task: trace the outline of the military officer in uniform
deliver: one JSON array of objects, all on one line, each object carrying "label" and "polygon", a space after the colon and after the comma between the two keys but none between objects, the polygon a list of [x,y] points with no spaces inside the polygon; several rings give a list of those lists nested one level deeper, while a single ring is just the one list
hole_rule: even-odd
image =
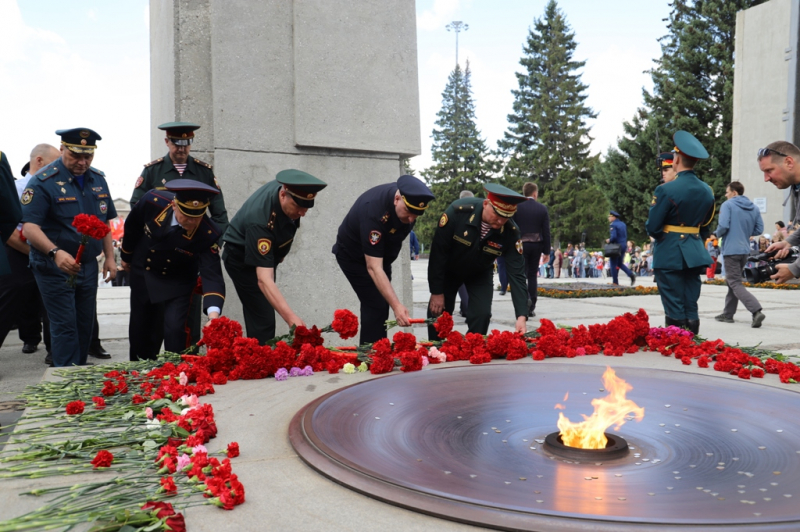
[{"label": "military officer in uniform", "polygon": [[666,316],[666,326],[674,325],[688,329],[696,334],[699,330],[698,302],[701,286],[700,274],[713,262],[703,243],[711,233],[709,225],[715,215],[715,202],[711,188],[697,177],[693,169],[698,160],[709,158],[708,152],[694,136],[685,131],[677,131],[673,137],[674,145],[673,165],[677,174],[675,179],[657,187],[652,200],[646,227],[647,233],[655,239],[653,247],[653,268],[658,280],[659,291]]},{"label": "military officer in uniform", "polygon": [[262,344],[275,337],[275,310],[279,313],[288,325],[306,325],[292,309],[276,285],[276,269],[288,253],[300,224],[300,220],[314,204],[317,193],[326,187],[326,183],[303,171],[288,169],[278,173],[275,180],[260,187],[242,206],[233,218],[223,238],[225,243],[223,257],[225,268],[233,282],[242,305],[247,336],[258,339]]},{"label": "military officer in uniform", "polygon": [[527,200],[518,205],[516,213],[513,219],[521,231],[521,240],[523,244],[523,255],[525,260],[528,289],[529,308],[528,317],[535,317],[535,308],[537,303],[538,287],[538,278],[540,258],[542,253],[547,253],[551,250],[549,213],[546,207],[538,201],[538,186],[534,183],[528,182],[523,185],[523,194]]},{"label": "military officer in uniform", "polygon": [[[165,131],[165,143],[168,149],[168,154],[145,165],[141,174],[137,179],[130,202],[132,207],[139,201],[144,194],[153,189],[164,190],[167,182],[177,179],[191,179],[217,188],[220,192],[213,197],[208,210],[211,218],[220,230],[220,237],[226,230],[229,222],[222,192],[213,171],[212,165],[194,158],[190,154],[195,132],[202,126],[188,122],[170,122],[159,125],[158,129]],[[190,327],[192,334],[192,342],[196,343],[200,338],[200,321],[202,305],[200,298],[196,295],[193,299],[190,309]]]},{"label": "military officer in uniform", "polygon": [[130,285],[131,289],[129,333],[130,343],[130,360],[155,359],[159,351],[163,337],[165,351],[179,352],[187,348],[187,324],[190,301],[196,285],[199,272],[203,280],[203,307],[209,318],[213,319],[219,316],[224,302],[225,292],[217,242],[220,237],[220,229],[206,214],[210,201],[219,191],[216,187],[188,179],[176,179],[166,183],[166,191],[152,190],[145,194],[131,211],[125,222],[125,235],[121,257],[123,269],[130,270]]},{"label": "military officer in uniform", "polygon": [[676,176],[676,174],[673,163],[674,154],[671,152],[666,152],[658,154],[657,160],[661,176],[660,183],[662,184],[670,182],[674,180]]},{"label": "military officer in uniform", "polygon": [[[98,265],[94,258],[102,252],[104,256],[103,278],[115,279],[116,269],[110,232],[101,240],[89,239],[80,264],[74,260],[82,237],[71,224],[76,214],[94,215],[105,223],[117,216],[104,173],[90,166],[100,135],[87,127],[55,131],[61,138],[61,157],[41,170],[30,180],[21,197],[23,216],[23,232],[31,246],[29,261],[50,319],[53,364],[57,367],[77,365],[85,365],[92,334],[96,301]],[[71,287],[66,283],[71,276],[75,276],[75,286]]]},{"label": "military officer in uniform", "polygon": [[417,217],[423,214],[435,196],[421,180],[409,175],[403,175],[395,182],[376,186],[363,193],[355,202],[339,227],[336,242],[332,250],[341,269],[359,298],[361,319],[360,343],[373,343],[387,336],[385,323],[391,306],[398,324],[402,327],[410,325],[408,310],[400,301],[391,285],[392,264],[398,256],[405,240],[413,228]]},{"label": "military officer in uniform", "polygon": [[[455,295],[460,285],[465,284],[470,297],[466,320],[470,332],[487,335],[491,315],[493,263],[496,258],[501,256],[505,259],[516,319],[515,332],[523,334],[527,331],[528,299],[522,241],[518,225],[511,219],[517,211],[517,205],[525,201],[525,197],[499,184],[490,183],[483,186],[488,198],[466,198],[457,200],[450,205],[440,219],[432,243],[428,271],[428,279],[431,295],[428,311],[428,317],[436,317],[446,311],[452,314],[455,303]],[[429,326],[428,332],[430,340],[438,338],[435,328]]]}]

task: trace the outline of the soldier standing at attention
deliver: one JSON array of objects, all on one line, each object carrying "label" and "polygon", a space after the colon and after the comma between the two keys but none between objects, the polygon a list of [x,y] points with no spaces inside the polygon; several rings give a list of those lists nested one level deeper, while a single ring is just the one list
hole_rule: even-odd
[{"label": "soldier standing at attention", "polygon": [[414,176],[402,175],[397,181],[374,187],[363,193],[355,202],[339,227],[336,242],[332,250],[341,269],[359,298],[361,319],[360,344],[373,343],[388,336],[385,325],[391,306],[399,327],[410,326],[408,310],[399,300],[391,284],[392,264],[398,256],[404,241],[414,226],[416,218],[424,213],[434,197],[426,185]]},{"label": "soldier standing at attention", "polygon": [[698,301],[701,289],[700,275],[712,261],[703,244],[711,232],[708,226],[715,215],[715,204],[712,189],[697,177],[693,169],[698,160],[709,158],[708,152],[694,136],[685,131],[677,131],[673,138],[675,146],[673,160],[673,165],[677,175],[675,179],[657,187],[652,200],[646,227],[647,233],[656,240],[653,245],[653,269],[658,278],[658,286],[666,317],[666,324],[685,328],[697,334],[699,330]]},{"label": "soldier standing at attention", "polygon": [[[74,259],[82,237],[71,224],[77,214],[94,215],[105,223],[117,216],[104,174],[91,166],[99,135],[86,127],[55,131],[61,138],[61,157],[41,170],[30,180],[21,197],[23,216],[23,232],[31,246],[29,261],[50,320],[53,364],[57,367],[85,365],[93,330],[96,301],[98,265],[94,258],[102,252],[105,256],[103,278],[115,279],[116,269],[110,231],[101,241],[90,238],[84,250],[84,261],[79,264]],[[67,284],[70,276],[77,276],[74,288]]]},{"label": "soldier standing at attention", "polygon": [[247,336],[258,340],[262,344],[275,337],[275,310],[289,326],[306,324],[294,312],[276,285],[276,271],[278,266],[288,254],[302,217],[313,207],[317,193],[326,187],[326,183],[305,172],[291,169],[278,172],[275,180],[264,185],[245,201],[232,220],[223,238],[225,243],[223,257],[225,268],[232,280],[243,307],[243,311]]},{"label": "soldier standing at attention", "polygon": [[[159,125],[158,129],[165,131],[165,143],[168,149],[168,154],[145,165],[143,170],[136,182],[130,202],[132,207],[150,190],[165,190],[168,182],[177,179],[191,179],[217,188],[220,193],[213,197],[208,210],[211,218],[219,229],[220,238],[227,229],[229,222],[223,196],[211,164],[196,159],[190,155],[195,133],[201,126],[190,122],[170,122]],[[199,294],[193,294],[190,309],[189,325],[191,330],[191,343],[196,343],[201,337],[200,323],[202,303]]]},{"label": "soldier standing at attention", "polygon": [[[487,334],[491,316],[493,263],[497,257],[505,257],[516,318],[515,331],[523,335],[527,331],[528,300],[523,249],[519,228],[511,219],[517,211],[517,205],[525,201],[525,197],[501,185],[491,183],[484,186],[488,199],[466,198],[457,200],[450,205],[441,217],[432,242],[428,272],[428,279],[431,296],[428,309],[428,317],[436,317],[446,311],[452,314],[455,304],[455,296],[461,284],[465,284],[469,295],[469,303],[466,319],[470,333]],[[435,328],[429,325],[428,333],[431,340],[438,338]]]},{"label": "soldier standing at attention", "polygon": [[[527,200],[518,205],[516,213],[513,219],[520,229],[523,248],[523,254],[526,264],[526,273],[528,285],[528,317],[535,317],[535,309],[537,302],[539,264],[541,255],[551,251],[549,214],[547,208],[538,201],[538,187],[535,183],[530,182],[523,184],[523,194]],[[553,254],[550,263],[555,259]]]},{"label": "soldier standing at attention", "polygon": [[198,273],[203,277],[203,305],[208,317],[213,319],[219,316],[225,298],[225,286],[220,263],[218,241],[221,230],[205,215],[211,198],[220,192],[216,187],[187,179],[177,179],[167,182],[165,191],[153,190],[144,195],[125,221],[124,247],[121,252],[121,261],[126,270],[130,269],[130,284],[131,288],[129,332],[131,361],[147,359],[155,360],[163,337],[165,350],[176,353],[185,349],[187,342],[186,328],[191,295],[197,283]]}]

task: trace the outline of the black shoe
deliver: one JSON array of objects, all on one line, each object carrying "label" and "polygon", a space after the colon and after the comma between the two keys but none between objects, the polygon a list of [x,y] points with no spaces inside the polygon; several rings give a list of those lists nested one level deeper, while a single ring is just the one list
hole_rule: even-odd
[{"label": "black shoe", "polygon": [[631,278],[631,286],[634,286],[636,279],[637,278],[635,274],[632,274],[630,280]]},{"label": "black shoe", "polygon": [[506,294],[506,290],[502,289],[504,290],[500,290],[499,295],[503,296],[504,295]]},{"label": "black shoe", "polygon": [[52,367],[53,365],[52,353],[50,352],[48,352],[44,360],[45,364],[47,364]]},{"label": "black shoe", "polygon": [[699,319],[697,320],[687,320],[687,324],[686,328],[690,331],[696,335],[699,334],[699,326],[700,322]]},{"label": "black shoe", "polygon": [[760,311],[756,311],[753,315],[751,326],[753,328],[760,328],[765,318],[765,315],[759,310]]},{"label": "black shoe", "polygon": [[101,345],[96,347],[90,347],[88,354],[89,356],[100,359],[111,359],[111,354],[105,351],[105,350]]},{"label": "black shoe", "polygon": [[34,353],[38,348],[38,344],[28,343],[24,343],[23,347],[22,348],[22,352],[27,354]]}]

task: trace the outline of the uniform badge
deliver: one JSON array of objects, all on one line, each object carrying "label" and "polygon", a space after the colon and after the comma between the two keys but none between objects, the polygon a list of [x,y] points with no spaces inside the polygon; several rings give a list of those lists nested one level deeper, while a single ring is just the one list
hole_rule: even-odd
[{"label": "uniform badge", "polygon": [[60,186],[64,186],[66,183],[67,182],[60,181],[56,181],[56,184]]},{"label": "uniform badge", "polygon": [[523,254],[523,244],[521,240],[517,240],[515,246],[519,254]]},{"label": "uniform badge", "polygon": [[108,206],[107,208],[107,204],[105,201],[101,201],[99,204],[99,208],[101,213],[105,214],[107,212]]},{"label": "uniform badge", "polygon": [[34,190],[31,188],[26,188],[21,196],[21,202],[23,205],[27,205],[31,202],[34,195]]},{"label": "uniform badge", "polygon": [[655,196],[652,197],[651,206],[656,204],[657,200],[657,197]]},{"label": "uniform badge", "polygon": [[378,231],[371,231],[369,237],[370,244],[375,245],[380,242],[381,236],[382,236],[380,232]]},{"label": "uniform badge", "polygon": [[381,218],[381,222],[384,223],[386,223],[389,219],[389,214],[387,211]]},{"label": "uniform badge", "polygon": [[475,214],[474,214],[469,218],[469,222],[472,222],[474,220],[475,216]]},{"label": "uniform badge", "polygon": [[221,188],[216,177],[214,177],[214,183],[217,188],[221,190]]},{"label": "uniform badge", "polygon": [[63,186],[60,190],[61,190],[62,194],[66,194],[66,190]]},{"label": "uniform badge", "polygon": [[441,217],[439,223],[439,227],[443,227],[447,224],[448,220],[447,214],[445,212]]},{"label": "uniform badge", "polygon": [[393,228],[391,229],[390,230],[390,234],[393,234],[397,231],[395,230],[397,229]]},{"label": "uniform badge", "polygon": [[143,183],[143,176],[139,176],[136,181],[135,184],[134,188],[136,188],[140,187]]},{"label": "uniform badge", "polygon": [[261,255],[265,255],[268,254],[271,248],[271,241],[268,239],[259,239],[257,244],[258,250]]},{"label": "uniform badge", "polygon": [[218,254],[219,252],[219,247],[216,243],[212,245],[210,249],[212,253]]},{"label": "uniform badge", "polygon": [[464,234],[465,237],[468,236],[468,231],[465,231]]}]

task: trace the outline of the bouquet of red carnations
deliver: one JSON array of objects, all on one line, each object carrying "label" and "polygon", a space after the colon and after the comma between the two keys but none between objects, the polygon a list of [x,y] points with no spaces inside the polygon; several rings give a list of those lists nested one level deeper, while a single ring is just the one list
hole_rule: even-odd
[{"label": "bouquet of red carnations", "polygon": [[[110,227],[94,215],[79,214],[74,217],[72,224],[81,236],[81,242],[75,257],[75,262],[80,264],[85,247],[88,243],[90,238],[101,240],[110,232]],[[71,275],[67,282],[71,287],[75,287],[76,275]]]}]

